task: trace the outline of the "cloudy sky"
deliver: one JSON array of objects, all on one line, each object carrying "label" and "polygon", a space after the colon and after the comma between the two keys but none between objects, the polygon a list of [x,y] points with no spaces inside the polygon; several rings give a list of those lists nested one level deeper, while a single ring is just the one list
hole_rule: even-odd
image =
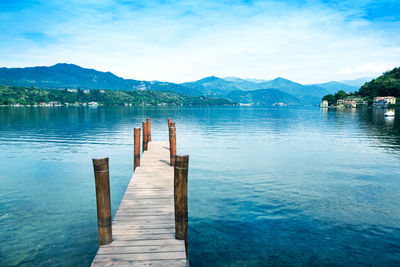
[{"label": "cloudy sky", "polygon": [[50,65],[60,62],[74,63],[84,67],[111,72],[125,78],[179,82],[194,80],[213,75],[220,77],[233,76],[248,78],[271,79],[279,76],[303,83],[311,83],[376,76],[387,70],[400,65],[400,0],[363,0],[341,1],[318,0],[302,1],[289,0],[259,1],[190,1],[72,0],[57,1],[49,0],[0,0],[0,66],[15,67]]}]

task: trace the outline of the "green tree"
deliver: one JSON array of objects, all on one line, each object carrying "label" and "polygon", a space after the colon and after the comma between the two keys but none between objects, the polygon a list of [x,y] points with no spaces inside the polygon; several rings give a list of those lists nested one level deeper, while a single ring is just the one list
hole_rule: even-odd
[{"label": "green tree", "polygon": [[342,99],[343,99],[348,96],[345,91],[341,90],[337,92],[337,94],[336,92],[334,96],[336,101]]},{"label": "green tree", "polygon": [[330,94],[326,95],[325,95],[322,100],[327,100],[329,105],[335,104],[336,103],[336,99],[334,95]]}]

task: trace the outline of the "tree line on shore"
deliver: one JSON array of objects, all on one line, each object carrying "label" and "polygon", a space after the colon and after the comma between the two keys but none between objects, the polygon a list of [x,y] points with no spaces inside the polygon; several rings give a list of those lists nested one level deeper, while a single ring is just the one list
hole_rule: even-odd
[{"label": "tree line on shore", "polygon": [[0,105],[36,105],[43,103],[57,102],[59,104],[80,104],[84,103],[95,102],[101,105],[124,105],[128,104],[137,105],[183,105],[187,106],[202,105],[233,105],[234,103],[226,99],[210,97],[194,96],[189,96],[171,92],[142,90],[121,91],[113,90],[101,90],[95,89],[91,90],[47,89],[43,89],[35,87],[20,87],[16,86],[0,85]]}]

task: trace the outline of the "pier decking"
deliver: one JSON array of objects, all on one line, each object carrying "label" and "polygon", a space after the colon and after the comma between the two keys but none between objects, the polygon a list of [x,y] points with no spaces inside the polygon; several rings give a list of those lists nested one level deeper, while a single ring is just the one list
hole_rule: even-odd
[{"label": "pier decking", "polygon": [[140,167],[136,168],[127,189],[112,223],[112,243],[100,247],[92,263],[93,267],[102,266],[188,266],[185,249],[185,241],[175,239],[174,191],[174,167],[170,166],[169,142],[148,142],[148,150],[144,152],[140,162]]}]

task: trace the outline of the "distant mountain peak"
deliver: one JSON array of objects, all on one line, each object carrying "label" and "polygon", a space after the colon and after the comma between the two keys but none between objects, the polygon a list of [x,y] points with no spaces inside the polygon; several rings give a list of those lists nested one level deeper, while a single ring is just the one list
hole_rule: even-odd
[{"label": "distant mountain peak", "polygon": [[227,81],[234,82],[239,82],[246,81],[248,80],[240,78],[238,77],[231,76],[227,77],[222,78]]},{"label": "distant mountain peak", "polygon": [[214,76],[210,76],[203,78],[195,82],[206,82],[219,81],[223,81],[224,79]]},{"label": "distant mountain peak", "polygon": [[115,75],[110,72],[105,72],[96,70],[92,68],[85,68],[75,64],[69,63],[58,63],[52,66],[50,66],[47,68],[54,69],[58,69],[76,71],[88,71],[101,73],[105,73]]},{"label": "distant mountain peak", "polygon": [[288,79],[282,77],[278,77],[270,81],[274,82],[273,81],[285,82],[296,83]]},{"label": "distant mountain peak", "polygon": [[83,68],[75,64],[71,63],[64,63],[60,62],[62,63],[57,63],[54,65],[49,67],[62,66],[73,66],[81,68]]}]

